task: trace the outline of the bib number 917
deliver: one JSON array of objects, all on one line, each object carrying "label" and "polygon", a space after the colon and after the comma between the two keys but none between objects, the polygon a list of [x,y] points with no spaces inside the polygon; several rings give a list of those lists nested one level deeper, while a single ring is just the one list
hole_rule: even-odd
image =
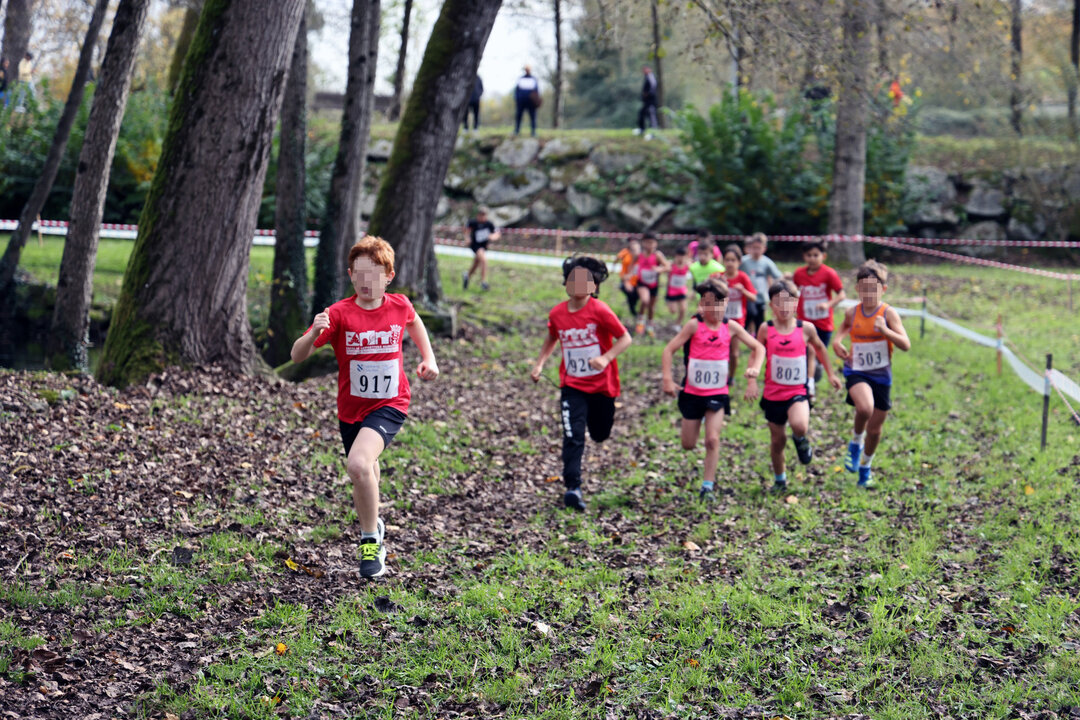
[{"label": "bib number 917", "polygon": [[350,368],[350,391],[353,396],[371,399],[391,399],[398,396],[399,384],[399,361],[395,359],[383,361],[352,361]]}]

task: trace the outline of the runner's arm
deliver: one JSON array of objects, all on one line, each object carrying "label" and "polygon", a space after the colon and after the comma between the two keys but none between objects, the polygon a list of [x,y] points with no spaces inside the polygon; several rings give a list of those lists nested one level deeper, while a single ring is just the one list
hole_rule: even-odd
[{"label": "runner's arm", "polygon": [[531,377],[535,383],[539,380],[544,364],[553,352],[557,342],[557,338],[550,330],[541,348],[536,362],[531,372]]},{"label": "runner's arm", "polygon": [[853,324],[854,312],[857,308],[857,306],[848,309],[845,313],[844,320],[832,340],[832,348],[835,354],[840,358],[844,360],[848,359],[850,352],[841,342],[850,334]]},{"label": "runner's arm", "polygon": [[758,377],[763,363],[765,359],[765,349],[764,344],[747,332],[744,327],[733,321],[729,321],[729,329],[734,330],[733,334],[752,351],[744,376],[751,379]]},{"label": "runner's arm", "polygon": [[433,380],[437,378],[439,371],[436,359],[434,355],[426,327],[419,315],[414,315],[413,320],[405,325],[410,337],[421,354],[421,361],[417,368],[417,373],[420,378],[426,380]]},{"label": "runner's arm", "polygon": [[313,321],[312,327],[303,335],[295,341],[290,354],[292,362],[297,363],[302,362],[312,355],[314,343],[324,331],[330,330],[330,321],[328,309],[324,311],[316,315]]},{"label": "runner's arm", "polygon": [[904,327],[900,316],[896,309],[890,306],[886,309],[885,316],[886,327],[880,331],[898,348],[903,351],[910,351],[911,342]]},{"label": "runner's arm", "polygon": [[681,328],[679,332],[665,347],[662,353],[662,388],[665,393],[674,394],[675,385],[672,372],[673,356],[674,352],[688,341],[697,330],[698,323],[697,319],[691,319]]}]

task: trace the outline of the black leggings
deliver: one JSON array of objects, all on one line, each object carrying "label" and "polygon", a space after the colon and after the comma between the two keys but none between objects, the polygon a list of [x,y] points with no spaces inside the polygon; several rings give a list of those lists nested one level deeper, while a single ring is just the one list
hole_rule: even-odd
[{"label": "black leggings", "polygon": [[564,438],[562,452],[564,484],[568,490],[579,487],[581,483],[581,460],[584,452],[586,427],[593,442],[602,442],[609,437],[613,425],[615,409],[615,399],[598,393],[588,393],[569,387],[563,387],[561,391],[561,418]]},{"label": "black leggings", "polygon": [[480,104],[478,100],[476,103],[470,102],[467,106],[464,121],[464,128],[468,129],[468,122],[470,111],[473,115],[473,128],[477,129],[479,125],[479,114]]},{"label": "black leggings", "polygon": [[528,113],[531,127],[531,135],[536,136],[536,108],[531,104],[525,104],[519,103],[516,108],[515,119],[515,124],[514,135],[519,134],[523,115],[524,113]]}]

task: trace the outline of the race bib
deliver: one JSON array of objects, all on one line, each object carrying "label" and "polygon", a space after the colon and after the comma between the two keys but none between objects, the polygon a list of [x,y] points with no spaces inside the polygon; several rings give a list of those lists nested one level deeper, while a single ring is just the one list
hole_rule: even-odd
[{"label": "race bib", "polygon": [[828,300],[817,300],[815,301],[806,301],[804,304],[804,313],[806,318],[810,320],[821,320],[829,317],[830,311],[827,306]]},{"label": "race bib", "polygon": [[475,242],[480,243],[486,242],[490,235],[490,230],[487,228],[477,228],[474,232],[474,238]]},{"label": "race bib", "polygon": [[787,385],[802,385],[807,383],[807,361],[805,355],[797,357],[787,357],[773,356],[770,360],[771,381],[778,384]]},{"label": "race bib", "polygon": [[729,296],[724,316],[724,320],[740,320],[743,316],[743,306],[740,295],[739,297],[734,299]]},{"label": "race bib", "polygon": [[687,288],[689,273],[684,274],[678,275],[673,274],[670,276],[669,287],[677,289]]},{"label": "race bib", "polygon": [[596,375],[603,372],[594,368],[589,364],[589,359],[601,356],[599,344],[593,344],[588,346],[573,348],[564,348],[564,362],[567,374],[574,377],[587,377]]},{"label": "race bib", "polygon": [[887,339],[873,342],[853,343],[851,352],[852,358],[851,366],[852,370],[857,372],[874,370],[888,367],[890,362]]},{"label": "race bib", "polygon": [[399,393],[399,359],[379,361],[363,361],[355,360],[350,362],[350,391],[353,396],[371,399],[389,399],[396,398]]},{"label": "race bib", "polygon": [[648,285],[653,285],[657,283],[659,276],[659,272],[654,269],[640,270],[640,279],[643,284]]},{"label": "race bib", "polygon": [[707,360],[691,358],[688,363],[687,374],[687,384],[701,389],[712,390],[718,390],[723,388],[727,385],[729,372],[729,362],[725,360]]}]

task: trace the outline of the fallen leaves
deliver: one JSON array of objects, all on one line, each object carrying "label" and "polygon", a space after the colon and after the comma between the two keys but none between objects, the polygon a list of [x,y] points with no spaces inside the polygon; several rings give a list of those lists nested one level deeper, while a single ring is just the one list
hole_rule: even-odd
[{"label": "fallen leaves", "polygon": [[276,655],[281,656],[285,655],[287,653],[288,649],[287,645],[279,642],[275,647],[274,651]]},{"label": "fallen leaves", "polygon": [[693,541],[688,539],[684,541],[682,546],[687,550],[693,552],[700,552],[701,548],[698,544]]}]

